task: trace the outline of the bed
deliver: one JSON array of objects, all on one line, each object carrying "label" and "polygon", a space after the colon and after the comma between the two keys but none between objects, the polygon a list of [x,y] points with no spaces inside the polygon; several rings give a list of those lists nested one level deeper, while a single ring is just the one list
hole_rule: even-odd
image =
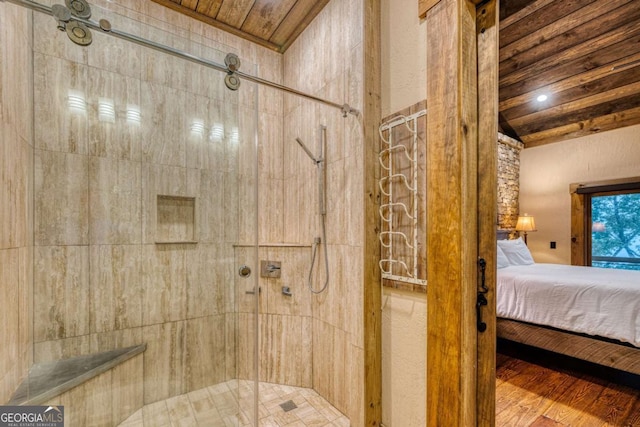
[{"label": "bed", "polygon": [[497,307],[497,333],[498,337],[541,348],[640,375],[640,271],[634,271],[535,263],[524,243],[519,239],[498,242]]}]

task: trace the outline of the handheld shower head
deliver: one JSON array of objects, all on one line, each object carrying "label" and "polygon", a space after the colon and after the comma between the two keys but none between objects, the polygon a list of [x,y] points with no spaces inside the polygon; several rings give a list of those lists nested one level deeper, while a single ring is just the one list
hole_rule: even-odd
[{"label": "handheld shower head", "polygon": [[310,158],[317,164],[319,161],[320,160],[316,159],[308,148],[302,141],[299,137],[295,137],[297,142]]}]

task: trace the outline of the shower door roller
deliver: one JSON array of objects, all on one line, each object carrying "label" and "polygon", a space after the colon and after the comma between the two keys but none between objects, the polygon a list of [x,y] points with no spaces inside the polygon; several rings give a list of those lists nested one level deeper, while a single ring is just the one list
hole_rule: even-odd
[{"label": "shower door roller", "polygon": [[88,27],[87,28],[84,24],[77,21],[70,21],[66,26],[66,32],[70,40],[79,45],[84,46],[89,46],[92,42],[92,35]]},{"label": "shower door roller", "polygon": [[251,275],[251,271],[250,267],[246,265],[242,265],[239,269],[238,272],[241,277],[246,278],[250,276]]},{"label": "shower door roller", "polygon": [[64,0],[67,7],[74,16],[84,19],[89,19],[91,16],[91,8],[86,0]]},{"label": "shower door roller", "polygon": [[228,89],[235,91],[239,89],[241,81],[240,80],[235,74],[227,74],[224,79],[225,85],[226,85]]}]

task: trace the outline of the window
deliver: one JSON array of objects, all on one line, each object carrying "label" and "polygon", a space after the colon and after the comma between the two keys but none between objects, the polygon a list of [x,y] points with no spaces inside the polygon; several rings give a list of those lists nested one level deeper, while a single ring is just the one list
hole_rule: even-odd
[{"label": "window", "polygon": [[640,191],[637,190],[631,193],[613,194],[609,193],[595,194],[591,195],[591,243],[591,265],[601,267],[640,270]]},{"label": "window", "polygon": [[625,269],[640,270],[640,179],[636,178],[630,181],[602,183],[587,185],[572,186],[572,264],[583,265],[591,265],[599,267]]}]

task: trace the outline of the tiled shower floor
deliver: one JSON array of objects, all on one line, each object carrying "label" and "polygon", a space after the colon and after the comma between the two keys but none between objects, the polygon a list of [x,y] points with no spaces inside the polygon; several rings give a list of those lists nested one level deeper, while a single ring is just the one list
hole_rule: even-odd
[{"label": "tiled shower floor", "polygon": [[[231,381],[219,384],[144,406],[121,424],[119,427],[175,427],[200,426],[204,427],[231,426],[245,427],[251,425],[246,412],[237,413],[238,400],[252,399],[252,383],[247,381]],[[260,394],[259,411],[259,427],[321,427],[325,426],[346,427],[350,426],[349,419],[311,389],[260,382],[259,387]],[[292,405],[297,407],[286,411],[279,405],[283,404],[288,410]]]}]

